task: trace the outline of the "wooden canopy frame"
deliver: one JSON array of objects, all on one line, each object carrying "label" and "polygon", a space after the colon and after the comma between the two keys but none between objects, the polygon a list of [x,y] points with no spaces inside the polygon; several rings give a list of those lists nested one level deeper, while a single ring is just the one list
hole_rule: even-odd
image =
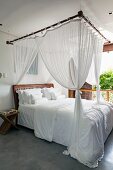
[{"label": "wooden canopy frame", "polygon": [[10,41],[6,41],[6,44],[12,44],[13,46],[13,42],[17,42],[16,41],[24,39],[33,35],[37,35],[35,34],[42,32],[46,30],[50,30],[49,29],[59,25],[70,21],[76,18],[81,18],[87,23],[97,32],[98,32],[99,35],[104,39],[105,39],[106,42],[110,43],[110,41],[96,28],[91,22],[83,13],[83,11],[79,11],[78,14],[77,14],[73,16],[58,22],[54,24],[47,27],[43,28],[39,30],[23,36]]}]

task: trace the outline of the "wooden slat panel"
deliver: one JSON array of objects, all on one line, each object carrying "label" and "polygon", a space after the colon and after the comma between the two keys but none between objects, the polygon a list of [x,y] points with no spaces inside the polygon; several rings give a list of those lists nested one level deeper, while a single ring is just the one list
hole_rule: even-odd
[{"label": "wooden slat panel", "polygon": [[109,43],[111,44],[104,44],[103,48],[103,52],[106,52],[113,51],[113,43]]}]

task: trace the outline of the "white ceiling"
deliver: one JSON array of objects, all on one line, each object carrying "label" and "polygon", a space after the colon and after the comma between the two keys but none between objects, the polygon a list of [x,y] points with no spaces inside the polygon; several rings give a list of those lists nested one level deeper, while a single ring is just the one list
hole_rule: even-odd
[{"label": "white ceiling", "polygon": [[30,33],[44,27],[59,21],[68,17],[74,15],[82,8],[86,15],[97,25],[109,31],[113,32],[113,15],[109,15],[108,13],[113,10],[113,0],[81,0],[81,4],[80,5],[80,0],[0,0],[0,23],[4,24],[3,25],[0,29],[4,31],[7,31],[17,36],[23,35],[29,33]]},{"label": "white ceiling", "polygon": [[78,0],[34,0],[0,0],[0,23],[4,24],[3,25],[2,29],[7,30],[12,33],[18,36],[19,35],[23,35],[44,27],[59,21],[60,20],[65,19],[65,18],[76,14],[78,10],[76,3]]},{"label": "white ceiling", "polygon": [[109,15],[109,12],[113,12],[113,0],[84,0],[87,1],[87,5],[90,10],[90,12],[91,10],[94,16],[95,16],[98,21],[98,22],[101,26],[102,27],[107,30],[113,32],[113,14],[111,15]]}]

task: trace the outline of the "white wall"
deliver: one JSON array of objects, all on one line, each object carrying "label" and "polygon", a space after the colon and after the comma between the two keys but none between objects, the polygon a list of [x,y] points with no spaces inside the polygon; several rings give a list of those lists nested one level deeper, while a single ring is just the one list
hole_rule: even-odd
[{"label": "white wall", "polygon": [[[8,77],[4,79],[2,77],[0,80],[0,110],[5,110],[9,109],[13,107],[13,102],[12,87],[11,88],[12,82],[12,72],[11,74],[12,70],[11,57],[11,50],[10,50],[11,48],[7,45],[6,45],[5,41],[9,38],[13,38],[7,35],[2,34],[4,33],[0,33],[0,72],[3,73],[7,73],[7,75]],[[1,123],[1,119],[0,121]]]},{"label": "white wall", "polygon": [[0,72],[3,73],[7,73],[7,75],[8,77],[3,79],[2,77],[0,80],[0,110],[8,109],[12,107],[12,91],[11,87],[12,83],[12,70],[11,49],[8,45],[5,44],[5,42],[7,39],[8,38],[12,38],[8,36],[3,34],[4,33],[0,33]]}]

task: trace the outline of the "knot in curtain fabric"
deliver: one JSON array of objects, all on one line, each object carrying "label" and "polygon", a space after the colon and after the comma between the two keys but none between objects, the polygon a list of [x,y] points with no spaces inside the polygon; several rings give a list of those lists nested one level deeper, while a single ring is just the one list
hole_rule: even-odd
[{"label": "knot in curtain fabric", "polygon": [[[87,121],[85,118],[80,92],[80,88],[82,87],[85,82],[89,72],[91,65],[92,61],[94,60],[96,70],[95,75],[98,83],[100,65],[97,67],[97,58],[99,58],[102,51],[102,42],[98,36],[81,20],[74,20],[59,27],[53,30],[48,31],[44,37],[37,37],[35,40],[37,44],[38,53],[40,54],[49,72],[60,85],[66,88],[76,90],[76,94],[74,114],[72,125],[72,133],[70,137],[70,143],[68,147],[67,153],[71,155],[71,157],[76,158],[77,160],[90,167],[96,167],[100,158],[103,154],[103,146],[101,147],[101,151],[98,155],[94,155],[93,141],[90,142],[90,136],[87,135],[87,132],[83,133],[84,129],[86,129]],[[84,140],[87,141],[84,145]],[[97,139],[96,143],[98,141],[98,137]]]}]

